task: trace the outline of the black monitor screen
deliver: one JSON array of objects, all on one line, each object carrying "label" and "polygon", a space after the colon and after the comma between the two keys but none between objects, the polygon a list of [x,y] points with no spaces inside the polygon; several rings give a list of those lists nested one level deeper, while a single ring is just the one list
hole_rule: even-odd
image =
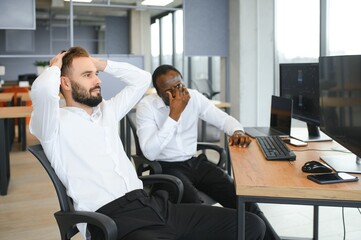
[{"label": "black monitor screen", "polygon": [[318,63],[291,63],[287,64],[280,64],[280,96],[282,97],[289,98],[293,100],[293,118],[300,120],[313,125],[319,126],[319,70]]},{"label": "black monitor screen", "polygon": [[339,143],[351,151],[359,157],[361,156],[361,55],[352,55],[348,56],[338,56],[320,57],[319,61],[320,67],[320,104],[321,124],[319,128]]}]

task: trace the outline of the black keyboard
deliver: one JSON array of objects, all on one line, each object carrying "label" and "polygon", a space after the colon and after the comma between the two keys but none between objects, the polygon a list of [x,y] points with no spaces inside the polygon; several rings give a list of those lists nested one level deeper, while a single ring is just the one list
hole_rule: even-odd
[{"label": "black keyboard", "polygon": [[264,155],[267,160],[287,160],[292,161],[296,159],[296,156],[292,150],[288,148],[288,147],[282,140],[279,136],[263,136],[261,137],[256,137],[257,142],[261,149]]}]

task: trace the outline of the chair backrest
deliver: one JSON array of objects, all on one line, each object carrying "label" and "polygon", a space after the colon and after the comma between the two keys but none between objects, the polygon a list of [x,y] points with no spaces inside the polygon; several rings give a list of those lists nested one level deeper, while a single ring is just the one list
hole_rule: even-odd
[{"label": "chair backrest", "polygon": [[219,92],[215,92],[212,87],[211,82],[207,79],[194,79],[196,80],[192,80],[192,84],[193,88],[197,90],[208,98],[208,99],[212,99],[216,94],[219,94]]},{"label": "chair backrest", "polygon": [[55,188],[57,195],[60,207],[62,211],[73,211],[74,209],[71,199],[67,194],[64,186],[56,174],[49,161],[41,145],[37,144],[38,145],[29,146],[28,149],[40,162],[47,172]]},{"label": "chair backrest", "polygon": [[142,150],[141,150],[138,137],[137,135],[136,120],[136,112],[134,111],[130,111],[126,116],[126,118],[127,122],[128,122],[133,134],[135,145],[136,155],[143,156]]}]

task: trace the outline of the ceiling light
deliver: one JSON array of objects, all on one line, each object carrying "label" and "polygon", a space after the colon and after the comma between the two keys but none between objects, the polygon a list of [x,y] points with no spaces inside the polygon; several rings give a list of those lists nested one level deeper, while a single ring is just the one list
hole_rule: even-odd
[{"label": "ceiling light", "polygon": [[172,0],[145,0],[141,2],[142,5],[155,6],[165,6],[171,3],[172,2],[174,1]]},{"label": "ceiling light", "polygon": [[[88,3],[93,1],[91,0],[73,0],[73,2],[83,2]],[[70,2],[70,0],[69,0],[65,0],[63,1]]]}]

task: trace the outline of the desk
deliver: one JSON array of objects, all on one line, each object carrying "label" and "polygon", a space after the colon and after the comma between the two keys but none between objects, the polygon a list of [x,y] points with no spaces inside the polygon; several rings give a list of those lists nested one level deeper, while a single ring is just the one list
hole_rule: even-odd
[{"label": "desk", "polygon": [[9,103],[13,101],[13,99],[14,93],[8,92],[3,92],[1,93],[0,94],[0,102],[4,102]]},{"label": "desk", "polygon": [[[26,135],[26,128],[27,120],[24,116],[24,118],[19,118],[18,121],[18,142],[21,142],[22,150],[22,151],[26,151],[27,142]],[[31,104],[30,92],[17,92],[16,96],[17,98],[17,106],[24,106],[28,105],[27,102],[30,102],[30,106]]]},{"label": "desk", "polygon": [[16,118],[23,118],[31,115],[32,110],[32,106],[18,106],[14,107],[1,107],[0,110],[0,194],[6,196],[10,177],[9,153],[10,152],[9,135],[9,119]]},{"label": "desk", "polygon": [[[328,150],[339,145],[333,141],[327,142],[316,142],[308,143],[307,147],[289,147],[294,150],[297,157],[295,162],[281,161],[266,161],[255,140],[254,139],[248,148],[242,148],[231,146],[229,147],[237,197],[238,225],[238,239],[244,239],[244,224],[245,202],[274,203],[287,204],[314,205],[314,229],[313,238],[318,240],[318,206],[332,206],[361,207],[361,182],[320,185],[311,181],[306,178],[308,174],[302,172],[301,167],[306,161],[319,159],[319,156],[329,154],[344,154],[339,152],[305,151],[298,151],[296,150],[318,149]],[[357,177],[361,178],[360,173]]]},{"label": "desk", "polygon": [[17,96],[20,100],[22,103],[22,105],[24,105],[23,102],[30,101],[31,101],[30,94],[30,92],[19,92],[18,91]]}]

